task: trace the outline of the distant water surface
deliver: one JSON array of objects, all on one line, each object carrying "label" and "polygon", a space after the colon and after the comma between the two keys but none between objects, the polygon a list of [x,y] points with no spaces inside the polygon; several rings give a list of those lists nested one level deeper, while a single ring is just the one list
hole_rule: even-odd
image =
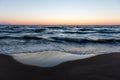
[{"label": "distant water surface", "polygon": [[37,26],[31,25],[33,26],[27,25],[0,25],[0,53],[3,54],[22,53],[34,52],[51,51],[57,51],[68,52],[76,54],[98,54],[114,52],[120,52],[120,25],[114,25],[108,26],[110,25],[100,26],[86,26],[61,26],[63,25],[57,26],[53,26],[47,25]]}]

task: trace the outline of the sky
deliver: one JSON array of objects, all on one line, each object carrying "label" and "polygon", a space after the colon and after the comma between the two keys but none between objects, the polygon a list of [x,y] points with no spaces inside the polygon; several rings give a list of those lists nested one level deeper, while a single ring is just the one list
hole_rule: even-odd
[{"label": "sky", "polygon": [[116,24],[119,25],[120,23],[120,0],[0,0],[0,24],[34,24],[41,25],[39,24],[46,25],[67,25],[105,25],[103,24],[112,25]]}]

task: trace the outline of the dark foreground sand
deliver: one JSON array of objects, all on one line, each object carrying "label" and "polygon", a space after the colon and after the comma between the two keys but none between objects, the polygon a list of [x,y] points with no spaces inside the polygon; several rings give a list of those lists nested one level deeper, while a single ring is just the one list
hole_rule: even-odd
[{"label": "dark foreground sand", "polygon": [[65,62],[55,67],[49,68],[36,67],[36,66],[25,65],[14,60],[11,56],[0,54],[0,80],[120,80],[120,53],[110,53],[112,54],[108,54],[100,55],[86,59],[81,60],[77,60],[73,61]]}]

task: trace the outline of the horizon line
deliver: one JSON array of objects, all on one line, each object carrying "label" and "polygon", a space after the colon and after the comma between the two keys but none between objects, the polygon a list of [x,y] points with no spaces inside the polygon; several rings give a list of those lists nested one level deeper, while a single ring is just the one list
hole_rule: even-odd
[{"label": "horizon line", "polygon": [[31,25],[38,26],[48,26],[46,25],[51,26],[80,26],[89,25],[87,26],[91,25],[89,26],[95,25],[99,25],[97,26],[102,25],[120,25],[120,24],[0,24],[1,25],[24,25],[22,26],[26,25],[30,25],[33,26]]}]

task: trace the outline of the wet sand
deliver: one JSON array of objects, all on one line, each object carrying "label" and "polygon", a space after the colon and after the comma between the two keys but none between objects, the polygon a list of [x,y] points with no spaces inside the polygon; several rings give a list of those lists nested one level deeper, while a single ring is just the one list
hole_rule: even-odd
[{"label": "wet sand", "polygon": [[109,54],[105,54],[91,57],[84,59],[71,60],[69,61],[63,62],[53,67],[43,67],[32,65],[22,63],[17,60],[11,56],[10,55],[6,55],[0,54],[0,80],[120,80],[120,53],[111,53]]},{"label": "wet sand", "polygon": [[12,57],[18,61],[25,64],[37,66],[42,67],[53,67],[60,64],[64,62],[76,60],[81,59],[85,59],[90,57],[97,56],[95,54],[83,55],[69,53],[65,52],[55,51],[42,51],[44,52],[29,53],[23,53],[15,54],[11,54]]}]

